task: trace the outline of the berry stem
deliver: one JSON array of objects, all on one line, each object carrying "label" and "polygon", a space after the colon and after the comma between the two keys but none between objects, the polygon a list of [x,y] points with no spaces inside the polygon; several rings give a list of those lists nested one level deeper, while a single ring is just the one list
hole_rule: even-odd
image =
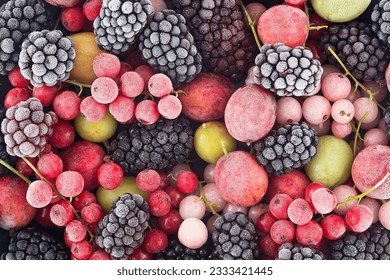
[{"label": "berry stem", "polygon": [[255,21],[252,20],[242,0],[240,0],[240,4],[247,20],[252,32],[257,45],[259,49],[261,48],[261,44],[257,33],[254,24],[255,26]]},{"label": "berry stem", "polygon": [[375,98],[375,94],[371,92],[372,91],[368,89],[355,78],[347,68],[340,58],[330,46],[329,45],[328,50],[341,66],[344,70],[345,72],[345,76],[349,76],[353,80],[355,84],[355,88],[359,87],[365,91],[371,97],[369,97],[371,101],[374,101],[378,106],[380,108],[384,111],[386,109],[378,103]]},{"label": "berry stem", "polygon": [[344,204],[346,204],[352,201],[357,200],[358,200],[358,205],[362,199],[376,189],[382,185],[387,179],[390,175],[390,172],[387,172],[386,174],[381,180],[364,192],[360,194],[355,196],[351,196],[347,198],[343,201],[339,203],[338,203],[336,207],[338,207]]},{"label": "berry stem", "polygon": [[23,180],[28,184],[31,184],[31,181],[25,176],[10,165],[4,161],[5,160],[0,159],[0,164],[2,165],[19,177]]},{"label": "berry stem", "polygon": [[327,25],[324,25],[320,26],[311,26],[310,25],[309,30],[316,30],[317,31],[321,29],[325,29],[323,28],[327,29],[329,27]]},{"label": "berry stem", "polygon": [[91,85],[87,84],[80,83],[74,80],[65,80],[67,81],[63,81],[66,83],[78,86],[79,87],[79,91],[78,96],[80,96],[83,91],[84,88],[91,88]]},{"label": "berry stem", "polygon": [[202,182],[198,182],[199,192],[199,198],[203,200],[205,204],[209,207],[212,212],[213,215],[219,217],[220,215],[216,212],[214,208],[214,204],[207,199],[204,195]]},{"label": "berry stem", "polygon": [[355,156],[356,156],[356,152],[358,136],[360,135],[360,130],[362,123],[367,116],[369,115],[370,111],[367,111],[359,121],[358,125],[355,132],[354,143],[353,151],[354,155]]},{"label": "berry stem", "polygon": [[307,1],[304,5],[304,9],[305,13],[309,19],[310,15],[309,10],[309,5],[308,7]]}]

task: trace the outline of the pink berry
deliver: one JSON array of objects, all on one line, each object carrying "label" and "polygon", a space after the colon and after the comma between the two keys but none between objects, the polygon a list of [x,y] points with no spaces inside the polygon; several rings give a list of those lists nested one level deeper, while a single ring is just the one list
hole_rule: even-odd
[{"label": "pink berry", "polygon": [[347,203],[343,203],[344,201],[350,197],[353,197],[357,195],[357,193],[355,189],[348,185],[342,185],[335,187],[332,192],[336,195],[338,205],[334,210],[335,213],[339,215],[345,215],[349,209],[350,209],[356,205],[358,201],[356,199],[352,200]]},{"label": "pink berry", "polygon": [[74,197],[73,201],[72,202],[72,206],[73,206],[75,210],[80,211],[86,206],[92,204],[92,203],[96,203],[96,199],[95,195],[87,190],[84,189],[78,196]]},{"label": "pink berry", "polygon": [[273,224],[278,220],[278,219],[273,216],[270,212],[266,212],[259,217],[256,222],[256,226],[259,231],[265,233],[269,233]]},{"label": "pink berry", "polygon": [[73,243],[71,247],[71,252],[77,259],[82,260],[88,260],[92,253],[92,246],[88,241],[84,240],[81,240],[83,241]]},{"label": "pink berry", "polygon": [[331,110],[331,115],[334,120],[340,123],[345,124],[349,123],[354,117],[355,113],[355,109],[354,106],[349,100],[345,99],[339,99],[332,105]]},{"label": "pink berry", "polygon": [[355,108],[355,120],[360,121],[364,115],[368,112],[368,114],[362,122],[365,123],[369,123],[373,121],[377,118],[378,114],[378,108],[377,104],[373,101],[366,97],[362,97],[353,102],[353,104]]},{"label": "pink berry", "polygon": [[312,193],[316,190],[320,188],[327,188],[324,184],[317,182],[312,182],[314,183],[310,183],[305,190],[305,197],[304,197],[307,202],[311,203],[311,199]]},{"label": "pink berry", "polygon": [[321,136],[326,135],[328,134],[331,128],[331,124],[330,119],[327,119],[324,123],[318,124],[312,124],[308,122],[307,123],[309,126],[310,127],[316,130],[317,134],[317,136]]},{"label": "pink berry", "polygon": [[144,240],[144,242],[142,243],[145,250],[150,253],[158,253],[165,249],[168,245],[168,238],[167,234],[163,231],[158,229],[152,229],[146,233]]},{"label": "pink berry", "polygon": [[158,102],[158,106],[157,108],[159,112],[164,118],[169,119],[175,119],[179,116],[182,111],[182,104],[180,100],[180,99],[173,95],[169,95],[162,97]]},{"label": "pink berry", "polygon": [[137,187],[146,192],[152,192],[158,189],[160,185],[160,176],[158,172],[152,169],[146,169],[137,174],[136,179],[136,180]]},{"label": "pink berry", "polygon": [[308,223],[312,218],[314,213],[310,205],[306,200],[301,198],[298,198],[293,201],[292,201],[287,210],[288,214],[288,217],[294,224],[299,225],[303,225]]},{"label": "pink berry", "polygon": [[105,77],[99,77],[92,83],[91,90],[91,94],[94,99],[99,103],[104,104],[108,104],[115,100],[119,94],[119,90],[117,85],[115,81],[111,78]]},{"label": "pink berry", "polygon": [[58,176],[56,180],[56,187],[60,194],[66,197],[74,197],[80,194],[84,188],[84,181],[83,177],[79,172],[75,171],[65,171],[58,175]]},{"label": "pink berry", "polygon": [[223,213],[225,214],[229,212],[231,212],[235,213],[240,212],[246,215],[248,212],[248,208],[244,206],[241,206],[229,203],[226,203],[223,209]]},{"label": "pink berry", "polygon": [[80,106],[80,111],[87,120],[87,121],[92,122],[97,122],[104,118],[105,114],[106,116],[107,108],[104,104],[97,102],[92,96],[88,96],[82,100]]},{"label": "pink berry", "polygon": [[64,120],[73,120],[79,115],[80,111],[80,105],[81,101],[80,97],[78,97],[76,93],[72,91],[66,90],[56,95],[53,102],[53,108],[58,117]]},{"label": "pink berry", "polygon": [[121,65],[120,61],[118,57],[112,54],[108,53],[102,53],[94,57],[93,64],[92,63],[94,74],[98,77],[102,77],[115,78],[118,74],[120,70],[121,66]]},{"label": "pink berry", "polygon": [[[136,67],[134,71],[139,74],[142,78],[144,82],[143,85],[143,90],[146,90],[148,87],[148,83],[150,78],[156,73],[152,67],[148,65],[141,65],[137,67]],[[133,65],[132,63],[131,65]]]},{"label": "pink berry", "polygon": [[37,168],[42,175],[47,179],[55,179],[63,170],[63,163],[61,158],[57,155],[53,153],[48,153],[50,154],[46,154],[42,155],[37,164]]},{"label": "pink berry", "polygon": [[209,234],[211,234],[216,231],[215,224],[214,226],[215,220],[219,217],[212,215],[214,216],[212,216],[208,219],[206,224]]},{"label": "pink berry", "polygon": [[203,174],[204,179],[206,183],[215,183],[214,175],[215,173],[215,168],[216,164],[214,163],[209,163],[205,168]]},{"label": "pink berry", "polygon": [[[377,102],[381,102],[386,98],[388,91],[386,84],[386,81],[382,80],[376,80],[378,81],[373,81],[363,82],[363,85],[374,94],[375,98],[375,99]],[[362,91],[363,96],[365,96],[369,97],[369,95],[366,91]]]},{"label": "pink berry", "polygon": [[296,229],[296,239],[301,245],[306,246],[314,246],[318,244],[319,244],[322,239],[323,235],[323,231],[320,225],[317,221],[312,220],[307,223],[303,225],[298,225]]},{"label": "pink berry", "polygon": [[323,69],[323,73],[321,77],[321,81],[323,81],[327,75],[331,74],[332,73],[340,73],[340,74],[342,73],[340,69],[336,66],[332,64],[326,64],[322,65]]},{"label": "pink berry", "polygon": [[305,100],[302,105],[302,110],[304,119],[308,122],[312,124],[319,124],[323,123],[330,117],[331,109],[331,105],[329,101],[324,97],[323,96],[315,95],[316,96],[311,96],[306,99]]},{"label": "pink berry", "polygon": [[134,98],[138,96],[143,92],[144,86],[144,80],[142,76],[138,73],[135,71],[130,71],[123,74],[120,79],[120,90],[122,94],[123,95],[130,98]]},{"label": "pink berry", "polygon": [[373,128],[377,128],[380,120],[381,118],[381,114],[378,113],[376,117],[373,122],[367,123],[362,123],[361,125],[361,129],[364,130],[368,130]]},{"label": "pink berry", "polygon": [[206,206],[202,199],[198,196],[194,195],[188,195],[181,201],[179,207],[179,211],[180,215],[183,219],[184,220],[191,217],[201,219],[205,214],[206,210]]},{"label": "pink berry", "polygon": [[356,89],[353,87],[350,92],[348,96],[344,99],[346,99],[353,103],[353,102],[361,97],[362,97],[362,95],[359,89],[354,90]]},{"label": "pink berry", "polygon": [[167,234],[176,234],[183,220],[179,212],[175,209],[170,209],[170,211],[165,215],[157,219],[158,225],[158,227],[162,230]]},{"label": "pink berry", "polygon": [[347,227],[354,232],[360,233],[365,231],[371,226],[373,219],[373,215],[371,211],[367,206],[363,205],[357,205],[347,211],[345,215],[345,219]]},{"label": "pink berry", "polygon": [[108,190],[112,190],[118,187],[122,182],[124,176],[123,171],[123,169],[117,164],[113,162],[109,162],[101,165],[98,170],[97,177],[100,186],[105,189]]},{"label": "pink berry", "polygon": [[101,7],[102,7],[102,0],[87,0],[83,5],[83,12],[86,18],[90,21],[94,21],[97,16],[99,15]]},{"label": "pink berry", "polygon": [[135,116],[138,121],[144,124],[151,124],[156,123],[160,116],[160,114],[158,110],[157,105],[154,101],[150,100],[143,100],[137,104],[135,111]]},{"label": "pink berry", "polygon": [[56,86],[48,86],[44,85],[40,87],[34,87],[33,90],[33,97],[34,97],[38,98],[41,102],[43,106],[48,106],[52,104],[58,92],[58,90]]},{"label": "pink berry", "polygon": [[166,215],[169,211],[171,207],[171,200],[168,194],[164,191],[160,190],[156,190],[149,195],[147,199],[147,203],[149,204],[149,210],[152,215],[159,217]]},{"label": "pink berry", "polygon": [[30,81],[23,76],[20,72],[20,68],[17,66],[16,65],[8,74],[8,78],[9,80],[12,85],[13,86],[17,88],[23,88],[27,87],[30,83]]},{"label": "pink berry", "polygon": [[103,215],[103,211],[101,207],[101,206],[96,203],[90,203],[82,208],[81,213],[81,215],[82,219],[88,223],[95,223],[99,221],[102,217]]},{"label": "pink berry", "polygon": [[364,145],[365,147],[369,146],[380,145],[387,145],[388,141],[388,136],[386,132],[378,128],[372,128],[367,131],[364,136]]},{"label": "pink berry", "polygon": [[186,194],[192,193],[197,189],[198,185],[198,179],[195,173],[191,171],[184,171],[180,173],[177,178],[176,187],[182,192]]},{"label": "pink berry", "polygon": [[292,6],[299,7],[305,4],[307,0],[285,0],[285,3]]},{"label": "pink berry", "polygon": [[334,214],[331,214],[327,216],[321,221],[321,227],[323,231],[323,236],[330,240],[336,240],[340,238],[344,234],[346,230],[346,226],[344,218],[338,215]]},{"label": "pink berry", "polygon": [[380,223],[387,229],[389,230],[390,228],[390,202],[385,202],[385,203],[381,205],[379,211],[378,215]]},{"label": "pink berry", "polygon": [[134,101],[130,98],[123,96],[118,96],[114,101],[109,104],[109,111],[114,118],[119,122],[123,124],[128,123],[129,123],[134,119],[135,113],[135,108],[136,106]]},{"label": "pink berry", "polygon": [[274,196],[271,200],[269,204],[269,209],[272,215],[277,219],[287,219],[288,217],[287,210],[289,206],[293,200],[288,194],[279,193]]},{"label": "pink berry", "polygon": [[161,73],[157,73],[150,77],[150,78],[148,82],[148,89],[150,93],[151,94],[156,97],[160,98],[170,94],[173,89],[172,82],[170,78],[166,75]]},{"label": "pink berry", "polygon": [[200,219],[194,218],[188,218],[183,221],[180,226],[178,232],[178,237],[180,242],[185,246],[191,249],[197,249],[203,246],[207,242],[208,236],[208,231],[206,226]]},{"label": "pink berry", "polygon": [[270,235],[272,239],[275,243],[280,244],[280,245],[284,243],[293,241],[295,237],[295,228],[294,224],[290,221],[286,220],[279,220],[274,223],[273,224],[270,229]]},{"label": "pink berry", "polygon": [[373,215],[373,224],[379,221],[379,212],[381,205],[379,201],[375,199],[368,197],[364,197],[360,202],[360,203],[358,204],[367,206],[371,211]]},{"label": "pink berry", "polygon": [[28,188],[26,194],[26,199],[29,205],[30,204],[32,207],[37,208],[43,208],[47,206],[51,202],[53,194],[53,191],[50,185],[46,182],[42,180],[36,180],[31,183]]},{"label": "pink berry", "polygon": [[[206,199],[211,203],[212,203],[213,211],[218,212],[223,209],[226,204],[226,202],[218,191],[218,190],[215,183],[207,183],[203,188],[203,194]],[[208,212],[212,212],[212,211],[208,205],[206,209]]]},{"label": "pink berry", "polygon": [[327,214],[333,211],[337,204],[337,198],[335,194],[329,189],[325,188],[320,188],[316,190],[311,194],[311,202],[314,209],[317,213],[323,214]]},{"label": "pink berry", "polygon": [[57,226],[61,227],[66,226],[66,224],[72,220],[74,216],[73,208],[71,204],[65,200],[61,200],[54,204],[50,211],[50,218],[53,223]]},{"label": "pink berry", "polygon": [[73,143],[75,136],[75,132],[73,126],[68,122],[61,119],[59,119],[57,123],[52,126],[53,131],[51,136],[48,140],[49,144],[58,149],[62,149],[68,147]]},{"label": "pink berry", "polygon": [[82,8],[77,6],[72,6],[74,7],[69,7],[64,9],[61,15],[61,22],[65,29],[71,32],[75,32],[80,31],[83,27],[86,21],[86,18],[83,13]]},{"label": "pink berry", "polygon": [[85,226],[78,220],[72,220],[66,225],[65,229],[65,233],[68,237],[68,239],[72,242],[79,242],[85,239],[87,231],[86,230]]},{"label": "pink berry", "polygon": [[267,212],[269,212],[269,208],[268,204],[264,203],[259,203],[251,207],[250,208],[248,211],[248,217],[253,221],[251,222],[256,223],[257,219],[262,215]]},{"label": "pink berry", "polygon": [[294,122],[298,122],[301,120],[302,116],[302,109],[301,105],[295,98],[291,97],[282,97],[277,101],[276,120],[280,125],[286,125]]},{"label": "pink berry", "polygon": [[346,137],[352,133],[352,127],[350,123],[343,124],[336,122],[338,121],[333,121],[331,126],[332,134],[336,137],[341,139]]},{"label": "pink berry", "polygon": [[326,76],[322,82],[321,89],[324,96],[327,99],[331,102],[334,102],[338,100],[346,98],[349,94],[351,90],[351,83],[348,78],[344,75],[337,73],[331,73]]}]

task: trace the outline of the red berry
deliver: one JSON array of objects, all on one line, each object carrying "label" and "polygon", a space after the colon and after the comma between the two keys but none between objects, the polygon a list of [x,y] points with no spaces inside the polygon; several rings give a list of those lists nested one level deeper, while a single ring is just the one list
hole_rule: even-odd
[{"label": "red berry", "polygon": [[122,182],[124,176],[122,168],[117,164],[113,162],[108,162],[100,166],[98,170],[97,177],[99,183],[102,187],[103,188],[107,190],[111,190],[117,188]]},{"label": "red berry", "polygon": [[[141,66],[136,67],[134,71],[138,73],[142,78],[144,82],[143,90],[148,88],[148,82],[151,77],[156,73],[152,67],[148,65],[139,65]],[[134,65],[130,63],[133,67],[135,67]]]},{"label": "red berry", "polygon": [[44,227],[55,227],[55,224],[51,221],[50,216],[50,211],[53,205],[54,204],[50,204],[46,206],[47,207],[37,209],[36,213],[34,218],[37,223]]},{"label": "red berry", "polygon": [[153,254],[150,253],[146,251],[144,247],[141,244],[141,246],[134,250],[133,254],[132,254],[127,258],[130,260],[153,260]]},{"label": "red berry", "polygon": [[75,131],[72,125],[68,122],[61,119],[59,119],[56,124],[55,123],[52,127],[53,131],[51,136],[48,140],[48,141],[52,146],[56,148],[61,149],[68,147],[72,144],[75,138]]},{"label": "red berry", "polygon": [[103,215],[103,211],[101,207],[101,206],[96,203],[91,203],[82,208],[81,213],[81,215],[82,219],[88,223],[95,223],[99,221],[102,217]]},{"label": "red berry", "polygon": [[161,230],[157,229],[152,229],[146,233],[143,244],[143,246],[147,252],[152,253],[158,253],[165,249],[168,245],[168,237],[166,233]]},{"label": "red berry", "polygon": [[86,206],[91,204],[92,203],[96,203],[96,199],[95,195],[87,190],[84,189],[79,195],[73,198],[72,203],[73,206],[75,210],[80,211]]},{"label": "red berry", "polygon": [[24,77],[20,72],[20,68],[17,66],[16,66],[9,72],[8,77],[9,80],[11,84],[15,87],[19,88],[23,88],[27,87],[30,83],[28,79],[24,78]]},{"label": "red berry", "polygon": [[257,229],[261,232],[265,233],[269,233],[272,226],[277,220],[270,212],[265,212],[257,219],[256,224]]},{"label": "red berry", "polygon": [[168,186],[165,190],[165,191],[169,196],[171,200],[172,205],[170,206],[173,208],[178,208],[182,200],[184,199],[185,195],[185,194],[180,191],[177,187],[172,186]]},{"label": "red berry", "polygon": [[298,242],[304,246],[313,246],[318,244],[321,240],[323,236],[323,232],[321,226],[316,221],[312,220],[306,224],[302,225],[298,225],[296,229],[296,238]]},{"label": "red berry", "polygon": [[371,225],[373,221],[373,215],[371,211],[367,206],[363,205],[357,205],[348,210],[345,216],[345,221],[348,228],[354,232],[360,233],[366,231]]},{"label": "red berry", "polygon": [[346,229],[346,224],[344,218],[338,215],[334,214],[331,214],[327,216],[321,221],[321,225],[323,232],[324,237],[325,237],[330,240],[336,240],[340,238],[345,233]]},{"label": "red berry", "polygon": [[166,173],[160,171],[159,173],[158,171],[160,178],[160,185],[159,187],[161,190],[165,190],[169,185],[168,178]]},{"label": "red berry", "polygon": [[180,215],[179,211],[175,209],[170,209],[170,210],[167,214],[163,216],[158,218],[158,227],[162,230],[167,234],[172,234],[177,233],[180,226],[183,220]]},{"label": "red berry", "polygon": [[136,119],[140,122],[144,124],[151,124],[156,123],[160,116],[160,113],[158,112],[157,105],[154,101],[150,100],[143,100],[136,105],[135,114]]},{"label": "red berry", "polygon": [[30,98],[31,96],[31,94],[29,90],[25,88],[12,88],[11,90],[6,93],[4,100],[4,107],[7,109],[18,104],[19,102],[24,101]]},{"label": "red berry", "polygon": [[269,204],[269,209],[273,216],[277,219],[287,219],[288,217],[287,210],[293,199],[287,194],[279,193],[281,194],[276,194],[271,200]]},{"label": "red berry", "polygon": [[176,183],[176,187],[183,193],[187,194],[192,193],[197,189],[198,185],[198,179],[195,173],[191,171],[186,171],[183,171],[178,175]]},{"label": "red berry", "polygon": [[173,87],[171,79],[166,75],[162,73],[157,73],[150,77],[149,81],[148,82],[148,89],[150,93],[151,94],[156,97],[160,98],[169,95],[173,89]]},{"label": "red berry", "polygon": [[169,211],[171,207],[171,200],[168,194],[164,191],[160,190],[156,190],[149,195],[147,199],[147,203],[149,204],[149,210],[152,215],[159,217],[166,215]]},{"label": "red berry", "polygon": [[111,260],[111,259],[110,255],[103,250],[99,249],[95,251],[94,251],[89,258],[89,260]]},{"label": "red berry", "polygon": [[146,169],[142,171],[136,176],[136,183],[138,187],[142,190],[146,192],[152,192],[158,189],[160,185],[160,176],[158,172],[154,170],[150,169]]},{"label": "red berry", "polygon": [[64,226],[73,219],[74,215],[73,209],[72,205],[68,202],[64,200],[61,200],[54,204],[50,211],[50,218],[52,222],[56,225],[60,227]]},{"label": "red berry", "polygon": [[169,95],[162,97],[158,102],[158,110],[159,112],[164,118],[169,119],[175,119],[181,114],[182,110],[182,104],[179,98],[173,95]]},{"label": "red berry", "polygon": [[34,87],[33,90],[32,95],[40,100],[43,106],[48,106],[52,104],[58,92],[58,90],[56,86],[48,86],[44,85],[40,87]]},{"label": "red berry", "polygon": [[[34,170],[21,158],[18,158],[16,162],[16,169],[21,173],[26,176],[31,176],[35,174]],[[38,159],[37,157],[31,158],[27,158],[29,157],[25,158],[34,166],[36,167],[37,165]]]},{"label": "red berry", "polygon": [[120,79],[120,90],[123,95],[130,98],[134,98],[141,94],[144,88],[144,81],[141,75],[134,71],[130,71],[123,74]]},{"label": "red berry", "polygon": [[68,239],[72,242],[79,242],[85,239],[87,232],[85,226],[78,220],[72,220],[66,225],[65,229],[65,233],[68,237]]},{"label": "red berry", "polygon": [[101,9],[103,0],[87,0],[83,5],[83,13],[86,18],[90,21],[94,21],[99,14]]},{"label": "red berry", "polygon": [[311,196],[314,191],[320,188],[327,188],[326,186],[322,184],[317,182],[313,182],[308,185],[305,190],[305,197],[304,197],[307,202],[311,203]]},{"label": "red berry", "polygon": [[102,104],[98,102],[91,96],[88,96],[82,100],[80,104],[80,111],[87,120],[87,121],[92,122],[97,122],[104,118],[105,114],[106,116],[107,109],[106,105]]},{"label": "red berry", "polygon": [[120,61],[118,57],[112,54],[108,53],[103,53],[96,55],[93,61],[93,70],[97,77],[105,77],[112,78],[114,79],[118,74],[120,70],[121,66],[121,65]]},{"label": "red berry", "polygon": [[99,103],[104,104],[108,104],[115,100],[119,94],[119,90],[117,85],[115,81],[111,78],[105,77],[100,77],[96,79],[95,79],[91,87],[91,94],[94,99]]},{"label": "red berry", "polygon": [[80,31],[83,27],[86,21],[86,17],[84,16],[82,8],[77,6],[72,6],[74,7],[69,7],[64,9],[61,15],[61,22],[65,29],[71,32],[75,32]]},{"label": "red berry", "polygon": [[310,205],[306,200],[301,198],[297,198],[290,204],[287,211],[288,213],[288,217],[294,224],[299,225],[303,225],[309,222],[312,218],[314,213]]},{"label": "red berry", "polygon": [[42,157],[38,160],[37,167],[38,171],[47,179],[55,179],[63,170],[63,163],[61,158],[57,155],[53,153],[49,153],[41,156]]},{"label": "red berry", "polygon": [[53,108],[58,117],[64,120],[73,120],[79,115],[80,111],[80,105],[81,101],[80,97],[78,97],[76,93],[72,91],[66,90],[56,95],[53,102]]},{"label": "red berry", "polygon": [[320,188],[312,192],[311,196],[311,200],[313,207],[315,211],[321,214],[327,214],[333,211],[335,208],[337,204],[337,198],[336,196],[330,189],[326,188]]},{"label": "red berry", "polygon": [[88,260],[92,253],[92,246],[88,241],[84,240],[81,240],[83,241],[73,243],[71,247],[71,252],[77,259],[82,260]]},{"label": "red berry", "polygon": [[290,221],[286,220],[278,220],[271,226],[270,231],[270,235],[273,241],[277,243],[278,244],[282,244],[287,242],[291,242],[294,240],[295,234],[295,228],[294,224]]},{"label": "red berry", "polygon": [[259,248],[261,253],[267,256],[274,257],[275,257],[277,252],[280,245],[273,240],[270,234],[267,234],[262,237],[261,238],[259,242]]},{"label": "red berry", "polygon": [[60,194],[66,197],[75,197],[79,195],[82,191],[84,188],[84,181],[83,177],[79,172],[75,171],[65,171],[58,175],[58,176],[56,180],[56,187]]},{"label": "red berry", "polygon": [[115,119],[119,122],[125,124],[125,123],[129,123],[133,121],[135,116],[135,111],[136,105],[134,101],[130,98],[123,96],[118,96],[114,101],[109,104],[109,111],[114,118]]}]

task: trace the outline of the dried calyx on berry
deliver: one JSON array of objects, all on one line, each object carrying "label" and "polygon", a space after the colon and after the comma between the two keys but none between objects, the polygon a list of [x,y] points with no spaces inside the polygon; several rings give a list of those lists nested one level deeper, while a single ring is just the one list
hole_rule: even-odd
[{"label": "dried calyx on berry", "polygon": [[384,79],[384,74],[390,58],[388,51],[384,47],[366,22],[352,21],[351,22],[339,24],[334,24],[329,27],[321,38],[319,45],[325,59],[326,59],[332,64],[342,69],[341,65],[338,62],[333,55],[329,52],[328,47],[332,48],[351,73],[357,80],[370,81],[375,81]]},{"label": "dried calyx on berry", "polygon": [[172,81],[174,87],[178,87],[182,82],[191,82],[202,69],[202,58],[194,42],[194,39],[187,27],[185,18],[181,15],[172,10],[166,9],[155,14],[152,21],[139,37],[140,41],[139,47],[143,57],[157,72],[166,74]]},{"label": "dried calyx on berry", "polygon": [[5,75],[13,69],[17,65],[20,51],[20,46],[29,33],[34,31],[41,30],[45,28],[50,28],[52,24],[52,20],[49,20],[44,2],[37,0],[10,0],[0,7],[0,74]]},{"label": "dried calyx on berry", "polygon": [[52,135],[52,126],[57,122],[58,118],[54,112],[45,113],[42,105],[38,98],[32,97],[25,101],[21,101],[16,105],[6,110],[6,117],[2,120],[1,127],[1,131],[4,135],[4,140],[8,154],[20,157],[36,157],[44,150],[47,142],[47,138]]},{"label": "dried calyx on berry", "polygon": [[124,0],[104,0],[100,12],[99,16],[95,19],[93,24],[96,37],[96,41],[100,48],[116,54],[127,51],[131,45],[135,42],[136,35],[142,31],[146,24],[149,16],[153,11],[153,7],[150,0],[122,1]]},{"label": "dried calyx on berry", "polygon": [[263,45],[260,50],[260,54],[255,58],[254,77],[255,82],[265,88],[270,90],[278,96],[301,96],[313,94],[320,83],[323,70],[320,62],[314,58],[311,51],[300,46],[293,48],[286,46],[282,43],[278,43],[273,46],[269,44]]},{"label": "dried calyx on berry", "polygon": [[265,169],[269,174],[280,175],[288,173],[294,169],[302,167],[311,161],[312,158],[316,155],[319,139],[315,130],[310,128],[305,122],[288,124],[270,132],[268,136],[254,143],[253,148],[253,153],[257,160]]},{"label": "dried calyx on berry", "polygon": [[218,0],[198,0],[194,1],[188,0],[173,0],[172,2],[176,8],[187,20],[188,25],[194,37],[195,43],[201,54],[203,61],[204,67],[209,71],[227,76],[234,81],[239,81],[253,64],[254,58],[257,52],[257,48],[251,32],[244,22],[244,15],[238,1],[234,0],[216,1]]},{"label": "dried calyx on berry", "polygon": [[31,32],[27,39],[23,42],[18,64],[20,68],[21,73],[26,79],[30,80],[31,84],[36,87],[40,87],[44,85],[49,86],[54,86],[57,82],[67,80],[74,65],[74,60],[76,55],[75,50],[73,47],[74,43],[70,37],[64,36],[62,32],[58,30],[49,31],[49,30]]},{"label": "dried calyx on berry", "polygon": [[149,206],[140,195],[125,193],[113,202],[113,206],[109,213],[98,223],[95,239],[97,245],[111,255],[112,259],[127,259],[134,251],[137,248],[142,244],[148,224],[149,216]]}]

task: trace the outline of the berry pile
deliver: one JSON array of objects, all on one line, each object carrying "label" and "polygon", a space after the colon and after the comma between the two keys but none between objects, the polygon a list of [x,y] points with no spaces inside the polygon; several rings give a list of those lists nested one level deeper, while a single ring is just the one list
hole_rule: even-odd
[{"label": "berry pile", "polygon": [[[272,259],[277,260],[390,259],[390,103],[389,0],[381,0],[372,5],[349,10],[341,4],[317,6],[317,1],[267,1],[211,0],[71,0],[9,0],[0,7],[0,81],[4,93],[0,99],[0,205],[0,259],[147,260],[235,260]],[[328,13],[330,8],[341,13]]]}]

